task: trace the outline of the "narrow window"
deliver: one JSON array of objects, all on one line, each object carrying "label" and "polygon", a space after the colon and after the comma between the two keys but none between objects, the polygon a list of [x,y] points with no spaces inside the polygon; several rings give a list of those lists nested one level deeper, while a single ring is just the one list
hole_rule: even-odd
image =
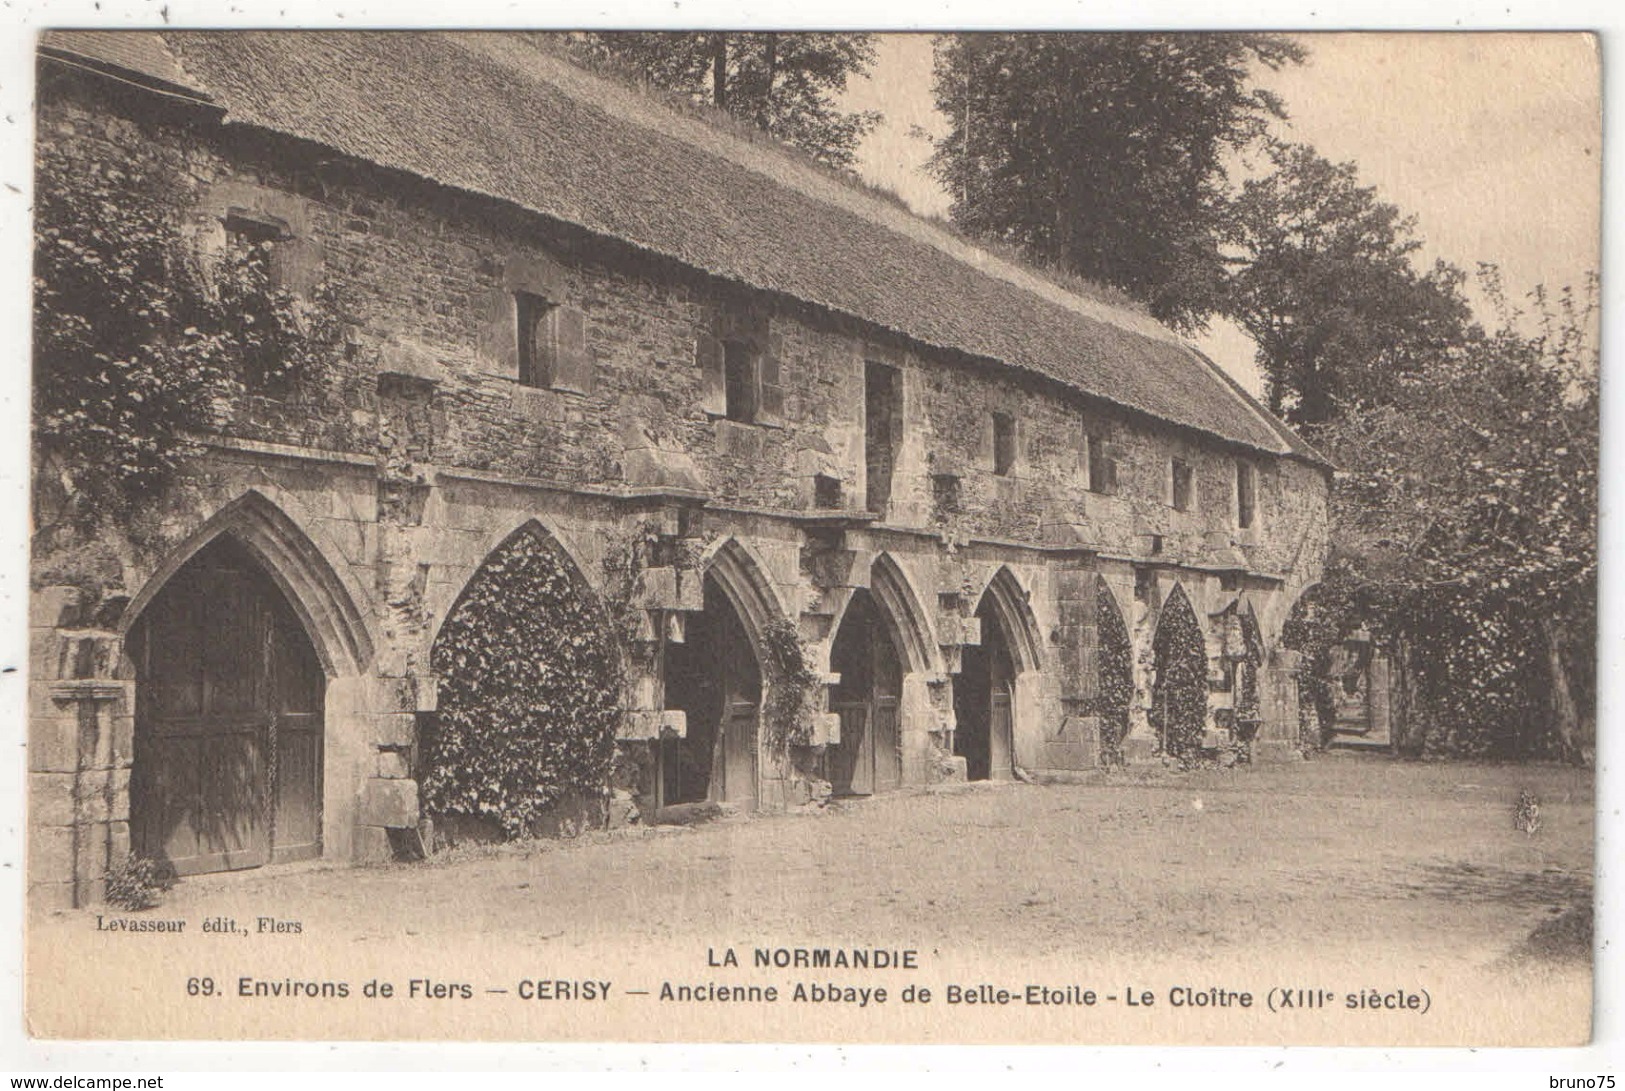
[{"label": "narrow window", "polygon": [[1244,460],[1236,460],[1237,525],[1241,529],[1250,529],[1254,524],[1256,513],[1256,477],[1255,468],[1251,463]]},{"label": "narrow window", "polygon": [[1178,511],[1189,511],[1192,506],[1193,479],[1191,466],[1183,460],[1175,458],[1171,463],[1171,476],[1172,480],[1171,497],[1172,506]]},{"label": "narrow window", "polygon": [[547,300],[531,293],[515,292],[517,323],[519,370],[518,379],[523,384],[536,387],[552,387],[556,360],[556,340],[553,327],[556,308]]},{"label": "narrow window", "polygon": [[1088,490],[1095,493],[1108,494],[1113,491],[1114,480],[1113,467],[1102,436],[1095,434],[1089,434],[1086,439],[1086,453]]},{"label": "narrow window", "polygon": [[891,495],[897,448],[900,442],[902,425],[901,374],[896,368],[873,362],[865,362],[865,447],[867,486],[867,510],[881,514],[885,514]]},{"label": "narrow window", "polygon": [[992,413],[993,435],[994,473],[1000,476],[1008,476],[1013,470],[1016,460],[1017,441],[1014,419],[1007,413]]},{"label": "narrow window", "polygon": [[727,419],[744,422],[752,422],[756,419],[758,408],[758,388],[755,356],[745,342],[729,340],[724,342],[725,412]]},{"label": "narrow window", "polygon": [[961,481],[958,475],[946,473],[931,474],[934,513],[939,519],[961,513]]}]

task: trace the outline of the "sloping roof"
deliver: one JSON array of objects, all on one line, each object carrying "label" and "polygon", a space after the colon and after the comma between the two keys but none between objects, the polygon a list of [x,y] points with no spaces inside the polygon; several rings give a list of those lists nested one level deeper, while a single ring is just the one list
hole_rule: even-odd
[{"label": "sloping roof", "polygon": [[[90,56],[102,64],[128,63],[151,78],[201,91],[225,111],[224,123],[261,127],[463,191],[486,195],[671,258],[705,272],[811,303],[934,345],[1049,377],[1088,395],[1259,450],[1321,459],[1195,350],[1142,314],[1077,295],[775,149],[705,124],[514,38],[504,35],[385,32],[87,32],[51,32],[41,48]],[[160,41],[136,46],[119,40],[139,37]]]}]

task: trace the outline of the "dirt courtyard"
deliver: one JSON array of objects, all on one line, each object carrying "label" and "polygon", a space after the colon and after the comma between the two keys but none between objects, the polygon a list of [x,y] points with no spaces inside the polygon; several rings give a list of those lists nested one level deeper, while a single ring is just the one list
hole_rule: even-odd
[{"label": "dirt courtyard", "polygon": [[[1132,771],[1078,784],[987,784],[837,803],[812,813],[722,819],[694,827],[634,828],[561,841],[453,851],[423,863],[364,869],[312,865],[187,879],[144,916],[186,919],[190,933],[209,917],[298,919],[303,941],[358,959],[483,945],[497,962],[579,964],[591,951],[677,952],[695,976],[727,947],[770,943],[904,946],[928,950],[946,967],[1010,960],[1107,978],[1120,970],[1169,975],[1245,968],[1255,978],[1292,966],[1313,967],[1339,988],[1363,984],[1380,966],[1422,977],[1556,983],[1577,1013],[1589,1005],[1589,920],[1593,861],[1592,774],[1563,768],[1404,763],[1350,754],[1310,762],[1194,772]],[[100,907],[36,919],[33,946],[81,936]],[[1513,828],[1514,807],[1523,788],[1540,797],[1542,826],[1533,836]]]}]

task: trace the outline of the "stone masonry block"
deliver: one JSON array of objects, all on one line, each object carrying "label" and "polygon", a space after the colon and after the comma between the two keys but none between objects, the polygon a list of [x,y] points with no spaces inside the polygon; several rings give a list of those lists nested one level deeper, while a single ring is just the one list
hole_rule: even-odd
[{"label": "stone masonry block", "polygon": [[67,910],[75,907],[75,884],[70,881],[65,882],[31,882],[29,889],[29,904],[31,908],[44,911]]},{"label": "stone masonry block", "polygon": [[65,773],[33,772],[28,777],[29,795],[28,821],[31,827],[71,825],[74,819],[73,775]]},{"label": "stone masonry block", "polygon": [[77,716],[71,713],[62,714],[59,707],[53,703],[52,707],[57,710],[57,715],[35,716],[30,720],[28,753],[30,770],[40,772],[71,772],[78,767],[78,738],[79,728]]},{"label": "stone masonry block", "polygon": [[356,832],[353,851],[353,862],[362,865],[374,865],[391,862],[395,858],[387,829],[379,826],[362,826]]},{"label": "stone masonry block", "polygon": [[71,586],[43,587],[30,595],[29,610],[29,623],[32,628],[52,629],[71,626],[78,623],[83,592],[77,587]]},{"label": "stone masonry block", "polygon": [[418,786],[415,781],[408,779],[393,779],[371,778],[365,784],[362,791],[358,819],[362,826],[402,828],[415,826],[420,816]]},{"label": "stone masonry block", "polygon": [[74,879],[74,828],[65,826],[36,826],[30,830],[28,864],[29,874],[32,879],[50,882],[65,882]]},{"label": "stone masonry block", "polygon": [[386,779],[409,779],[411,774],[408,756],[406,752],[399,750],[380,750],[377,755],[377,776]]},{"label": "stone masonry block", "polygon": [[411,712],[397,712],[385,714],[376,714],[370,717],[373,730],[370,742],[379,746],[405,746],[415,743],[417,734],[416,714]]}]

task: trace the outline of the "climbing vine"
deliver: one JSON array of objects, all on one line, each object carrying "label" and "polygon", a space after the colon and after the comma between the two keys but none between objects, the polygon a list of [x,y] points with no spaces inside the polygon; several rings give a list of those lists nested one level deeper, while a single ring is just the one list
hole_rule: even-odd
[{"label": "climbing vine", "polygon": [[1207,712],[1206,658],[1203,638],[1194,612],[1182,591],[1177,589],[1164,606],[1153,644],[1156,675],[1151,716],[1165,755],[1187,764],[1199,759]]},{"label": "climbing vine", "polygon": [[473,816],[495,821],[509,838],[527,835],[551,805],[572,791],[591,797],[606,792],[621,715],[619,701],[622,685],[618,658],[600,601],[571,570],[554,545],[528,529],[507,540],[477,572],[445,622],[432,650],[432,668],[441,678],[438,724],[428,744],[427,772],[422,786],[429,812]]},{"label": "climbing vine", "polygon": [[1130,709],[1134,694],[1132,671],[1132,650],[1128,630],[1104,580],[1097,578],[1096,597],[1099,684],[1100,734],[1100,761],[1105,766],[1123,765],[1122,743],[1128,732]]},{"label": "climbing vine", "polygon": [[763,654],[762,667],[768,693],[764,722],[765,743],[769,752],[776,752],[789,744],[806,740],[810,735],[813,718],[818,710],[814,697],[822,679],[810,666],[806,649],[793,622],[780,616],[772,620],[762,632]]},{"label": "climbing vine", "polygon": [[174,180],[178,168],[154,155],[123,162],[76,156],[59,143],[42,142],[38,156],[34,266],[34,429],[42,466],[48,466],[75,505],[67,517],[79,522],[123,513],[164,487],[193,445],[192,437],[215,426],[244,392],[283,398],[302,385],[317,383],[342,348],[338,293],[330,284],[319,287],[308,304],[273,283],[268,242],[234,241],[217,261],[204,262],[183,239],[180,216],[189,201]]}]

